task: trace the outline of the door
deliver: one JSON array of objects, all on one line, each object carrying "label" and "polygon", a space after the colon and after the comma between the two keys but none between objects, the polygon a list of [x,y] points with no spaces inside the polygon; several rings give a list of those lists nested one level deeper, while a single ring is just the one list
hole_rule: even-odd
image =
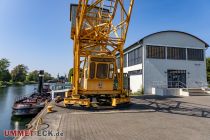
[{"label": "door", "polygon": [[168,88],[186,88],[186,70],[168,70]]}]

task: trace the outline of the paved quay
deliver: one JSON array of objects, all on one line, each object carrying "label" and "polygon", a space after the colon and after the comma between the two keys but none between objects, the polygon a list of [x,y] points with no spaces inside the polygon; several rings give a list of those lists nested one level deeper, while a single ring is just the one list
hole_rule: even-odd
[{"label": "paved quay", "polygon": [[54,108],[55,112],[43,115],[43,124],[38,127],[40,133],[47,134],[48,131],[51,134],[62,133],[64,136],[40,136],[36,135],[32,137],[24,137],[23,140],[142,140],[193,140],[210,140],[210,96],[197,96],[181,98],[168,98],[149,96],[145,96],[141,97],[132,97],[132,104],[128,107],[115,109],[87,110],[80,110],[73,108],[69,109],[56,106]]}]

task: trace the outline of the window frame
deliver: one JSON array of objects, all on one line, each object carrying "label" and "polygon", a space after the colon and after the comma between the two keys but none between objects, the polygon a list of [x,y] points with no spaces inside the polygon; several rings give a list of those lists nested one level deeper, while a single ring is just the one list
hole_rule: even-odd
[{"label": "window frame", "polygon": [[[205,61],[205,54],[204,49],[199,49],[191,48],[187,48],[187,60],[190,61]],[[200,54],[197,53],[199,50],[200,52]],[[193,52],[188,52],[191,50]],[[200,58],[197,57],[200,56]],[[195,51],[197,50],[197,52]]]},{"label": "window frame", "polygon": [[142,47],[140,47],[133,49],[133,50],[127,53],[128,60],[127,64],[128,63],[127,65],[128,67],[136,65],[141,64],[143,60],[143,54],[142,56],[143,50],[142,52]]},{"label": "window frame", "polygon": [[162,46],[148,45],[146,45],[146,58],[149,59],[166,59],[166,48],[168,47]]},{"label": "window frame", "polygon": [[[174,47],[167,47],[167,59],[170,60],[186,60],[187,59],[186,48]],[[169,52],[170,51],[172,52]]]},{"label": "window frame", "polygon": [[[108,75],[108,79],[113,79],[114,75],[114,64],[113,63],[109,63],[108,70],[109,68]],[[110,72],[112,72],[112,77],[110,77]],[[113,68],[111,70],[110,66],[113,65]]]},{"label": "window frame", "polygon": [[[109,67],[109,63],[97,63],[96,76],[97,79],[107,79],[108,77]],[[107,66],[106,69],[106,77],[100,77],[98,76],[99,72],[97,72],[101,70],[98,69],[99,65],[106,65]]]},{"label": "window frame", "polygon": [[[89,76],[88,74],[89,78],[90,79],[95,79],[96,71],[96,67],[97,63],[95,62],[90,62],[90,63]],[[94,71],[95,72],[91,73],[92,72],[91,68],[92,66],[90,65],[94,64]],[[92,78],[92,76],[93,76],[93,77]]]}]

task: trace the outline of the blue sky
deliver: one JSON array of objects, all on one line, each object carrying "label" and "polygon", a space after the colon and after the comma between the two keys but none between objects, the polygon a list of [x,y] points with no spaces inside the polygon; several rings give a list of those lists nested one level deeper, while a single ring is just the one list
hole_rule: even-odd
[{"label": "blue sky", "polygon": [[[69,7],[70,3],[78,3],[78,0],[0,0],[0,58],[8,58],[11,62],[10,70],[11,69],[18,64],[24,64],[28,66],[30,71],[37,69],[43,69],[51,73],[55,76],[59,73],[63,75],[68,72],[69,68],[71,68],[73,63],[72,51],[73,43],[70,37]],[[158,31],[167,30],[177,30],[190,33],[202,39],[210,45],[210,7],[209,9],[210,1],[208,0],[135,0],[135,3],[128,34],[127,40],[125,46],[132,44],[141,38],[147,35]],[[207,51],[207,56],[210,56],[210,50]]]}]

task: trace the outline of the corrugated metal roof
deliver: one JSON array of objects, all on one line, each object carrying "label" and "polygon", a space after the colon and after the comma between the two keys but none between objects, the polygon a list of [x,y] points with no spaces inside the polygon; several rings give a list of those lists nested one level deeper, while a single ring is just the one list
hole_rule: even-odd
[{"label": "corrugated metal roof", "polygon": [[170,30],[166,30],[168,31],[162,31],[154,33],[151,34],[146,36],[133,44],[128,47],[124,49],[124,53],[125,52],[135,47],[140,44],[141,44],[144,39],[153,35],[159,34],[160,33],[173,32],[185,34],[193,37],[194,38],[195,38],[204,43],[206,48],[210,47],[209,46],[206,42],[199,38],[194,35],[184,32],[180,31]]}]

